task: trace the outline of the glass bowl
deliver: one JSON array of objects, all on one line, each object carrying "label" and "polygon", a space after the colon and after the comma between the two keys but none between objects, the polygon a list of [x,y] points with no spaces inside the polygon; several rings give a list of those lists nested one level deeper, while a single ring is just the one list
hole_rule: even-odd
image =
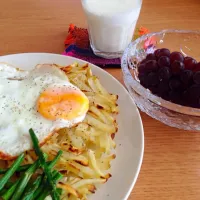
[{"label": "glass bowl", "polygon": [[171,51],[177,51],[181,52],[185,56],[190,56],[194,58],[199,62],[200,60],[200,32],[196,31],[176,30],[162,30],[164,31],[152,33],[144,35],[131,43],[127,48],[123,54],[121,63],[122,67],[124,81],[127,88],[133,99],[138,107],[144,112],[150,116],[172,127],[188,130],[200,130],[200,109],[189,107],[179,105],[163,99],[153,94],[147,89],[142,86],[138,78],[138,63],[144,59],[148,53],[151,53],[160,48],[167,48]]}]

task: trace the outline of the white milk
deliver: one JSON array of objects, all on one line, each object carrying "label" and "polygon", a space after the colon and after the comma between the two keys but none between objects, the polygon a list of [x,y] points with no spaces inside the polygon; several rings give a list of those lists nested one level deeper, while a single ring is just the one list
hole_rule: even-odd
[{"label": "white milk", "polygon": [[82,0],[82,4],[86,14],[88,22],[90,38],[91,44],[94,51],[109,52],[120,52],[124,50],[130,42],[132,38],[135,27],[141,8],[142,0]]}]

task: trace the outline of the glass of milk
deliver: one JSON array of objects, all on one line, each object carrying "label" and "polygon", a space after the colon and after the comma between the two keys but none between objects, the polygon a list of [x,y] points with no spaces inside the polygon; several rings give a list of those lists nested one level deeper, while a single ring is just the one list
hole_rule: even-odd
[{"label": "glass of milk", "polygon": [[120,57],[127,46],[131,42],[133,35],[134,31],[140,11],[142,3],[142,0],[82,0],[82,5],[86,15],[88,23],[88,28],[91,46],[93,53],[101,57],[108,58],[116,58]]}]

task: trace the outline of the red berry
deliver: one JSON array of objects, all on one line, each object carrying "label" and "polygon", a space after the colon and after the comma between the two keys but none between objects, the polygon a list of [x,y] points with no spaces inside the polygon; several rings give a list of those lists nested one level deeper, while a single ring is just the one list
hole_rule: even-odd
[{"label": "red berry", "polygon": [[184,60],[184,56],[179,52],[172,52],[170,56],[170,61],[172,65],[174,61],[178,61],[183,62]]},{"label": "red berry", "polygon": [[148,61],[145,59],[144,59],[140,62],[140,64],[144,64]]},{"label": "red berry", "polygon": [[152,86],[156,86],[159,82],[159,80],[157,74],[153,72],[152,72],[148,74],[147,78],[148,82],[148,86],[151,87]]},{"label": "red berry", "polygon": [[145,66],[145,70],[148,72],[157,71],[157,70],[159,67],[157,63],[158,62],[154,60],[150,60],[146,62]]},{"label": "red berry", "polygon": [[165,81],[164,80],[160,81],[160,82],[158,86],[159,95],[163,98],[167,96],[168,96],[168,92],[170,91],[169,85],[169,81]]},{"label": "red berry", "polygon": [[176,90],[180,89],[181,85],[181,84],[180,80],[174,78],[169,81],[169,86],[171,90]]},{"label": "red berry", "polygon": [[146,60],[156,60],[156,56],[153,54],[151,53],[146,56]]},{"label": "red berry", "polygon": [[190,106],[199,108],[200,106],[199,102],[200,96],[200,85],[194,85],[190,87],[187,91],[185,96],[187,104],[188,105]]},{"label": "red berry", "polygon": [[180,78],[183,83],[183,84],[188,85],[189,83],[190,82],[191,82],[193,76],[193,72],[190,70],[185,70],[181,72],[180,77]]},{"label": "red berry", "polygon": [[155,50],[154,54],[157,58],[160,51],[160,49],[156,49],[158,50]]},{"label": "red berry", "polygon": [[196,84],[200,84],[200,71],[198,72],[197,72],[193,75],[193,79]]},{"label": "red berry", "polygon": [[139,74],[138,77],[140,81],[140,83],[143,87],[147,88],[148,84],[147,79],[147,75],[145,74]]},{"label": "red berry", "polygon": [[139,65],[138,68],[138,72],[141,73],[145,73],[145,63],[144,65],[143,63]]},{"label": "red berry", "polygon": [[169,49],[163,48],[161,49],[160,49],[159,53],[157,55],[157,59],[158,59],[163,56],[165,56],[169,57],[170,56],[170,52]]},{"label": "red berry", "polygon": [[192,70],[195,72],[200,71],[200,62],[196,64],[194,69]]},{"label": "red berry", "polygon": [[172,91],[169,92],[169,97],[171,102],[178,104],[182,103],[181,102],[181,96],[180,92],[172,90]]},{"label": "red berry", "polygon": [[176,60],[176,62],[175,60],[171,66],[172,73],[175,75],[177,74],[181,74],[179,73],[182,72],[184,69],[184,63]]},{"label": "red berry", "polygon": [[169,67],[170,65],[170,59],[166,56],[161,56],[158,61],[158,65],[161,67]]},{"label": "red berry", "polygon": [[190,57],[185,57],[184,59],[185,69],[192,70],[194,69],[197,63],[198,62],[194,59]]},{"label": "red berry", "polygon": [[159,80],[162,81],[168,81],[171,76],[171,71],[169,67],[164,67],[160,68],[160,70],[158,72]]},{"label": "red berry", "polygon": [[169,49],[163,48],[162,49],[158,49],[153,53],[147,55],[145,59],[143,59],[138,68],[139,73],[138,77],[142,86],[149,89],[152,93],[168,101],[171,101],[178,104],[193,107],[200,108],[200,61],[199,63],[191,57],[184,57],[181,52],[174,52],[170,53]]}]

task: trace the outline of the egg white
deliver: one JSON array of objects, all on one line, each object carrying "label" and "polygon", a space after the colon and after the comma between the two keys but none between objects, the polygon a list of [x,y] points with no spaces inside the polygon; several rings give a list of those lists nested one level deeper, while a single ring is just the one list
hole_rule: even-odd
[{"label": "egg white", "polygon": [[29,73],[29,71],[19,70],[21,69],[16,68],[9,64],[5,63],[0,63],[0,77],[3,78],[17,79],[21,79],[26,77]]},{"label": "egg white", "polygon": [[7,159],[7,157],[14,157],[18,155],[23,152],[32,148],[32,143],[29,134],[29,129],[33,128],[41,144],[42,143],[56,130],[65,127],[71,127],[80,122],[84,120],[86,113],[83,115],[73,119],[74,120],[63,120],[63,119],[52,121],[45,118],[39,113],[37,112],[36,103],[39,96],[46,88],[58,86],[81,91],[76,87],[68,82],[67,76],[62,73],[59,69],[51,65],[47,67],[41,67],[41,66],[26,74],[23,80],[10,80],[5,77],[6,76],[0,77],[0,144],[0,152],[8,156],[3,156]]}]

